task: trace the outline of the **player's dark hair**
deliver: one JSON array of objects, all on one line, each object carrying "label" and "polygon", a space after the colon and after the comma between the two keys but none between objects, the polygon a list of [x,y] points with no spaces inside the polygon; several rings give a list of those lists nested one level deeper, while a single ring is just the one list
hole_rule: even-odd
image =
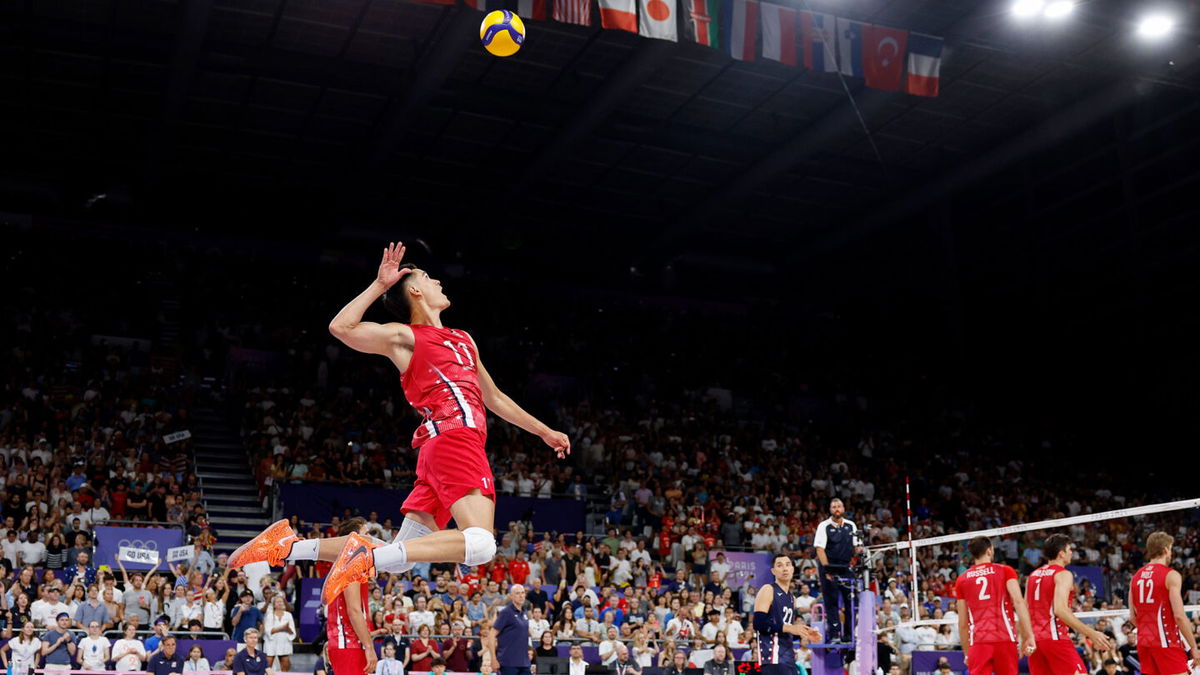
[{"label": "player's dark hair", "polygon": [[779,552],[774,555],[772,559],[772,566],[780,557],[785,558],[789,560],[789,562],[793,562],[790,556],[782,552]]},{"label": "player's dark hair", "polygon": [[367,521],[361,517],[353,517],[341,522],[336,532],[336,536],[346,536],[352,533],[356,533]]},{"label": "player's dark hair", "polygon": [[971,539],[968,545],[968,550],[972,558],[976,560],[984,556],[989,548],[992,548],[991,540],[987,537],[983,536],[978,536]]},{"label": "player's dark hair", "polygon": [[1072,545],[1072,541],[1068,535],[1059,533],[1048,536],[1043,545],[1043,554],[1047,560],[1054,560],[1063,550]]},{"label": "player's dark hair", "polygon": [[[405,275],[382,296],[382,302],[385,309],[399,320],[406,322],[411,320],[411,309],[406,291],[407,284],[415,277],[414,272]],[[398,265],[398,269],[417,270],[416,265],[409,263]]]}]

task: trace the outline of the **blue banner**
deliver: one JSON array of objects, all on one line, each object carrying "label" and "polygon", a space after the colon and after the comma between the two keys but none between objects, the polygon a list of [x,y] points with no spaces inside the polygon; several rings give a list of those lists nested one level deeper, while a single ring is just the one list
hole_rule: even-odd
[{"label": "blue banner", "polygon": [[[127,547],[157,551],[160,560],[159,569],[168,569],[165,559],[169,548],[181,546],[185,543],[182,530],[177,529],[101,526],[97,526],[95,530],[96,540],[96,565],[107,565],[114,570],[118,569],[116,557],[120,547]],[[152,565],[146,563],[124,562],[126,570],[150,570]]]},{"label": "blue banner", "polygon": [[755,553],[716,551],[709,551],[710,564],[716,560],[717,553],[724,553],[727,563],[730,567],[726,580],[726,585],[734,589],[740,589],[746,583],[751,583],[756,589],[775,580],[771,571],[773,559],[770,553]]}]

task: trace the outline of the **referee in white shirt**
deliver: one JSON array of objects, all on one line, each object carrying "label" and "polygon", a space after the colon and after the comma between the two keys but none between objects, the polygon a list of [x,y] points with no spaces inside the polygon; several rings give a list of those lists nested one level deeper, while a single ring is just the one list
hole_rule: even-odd
[{"label": "referee in white shirt", "polygon": [[[841,500],[836,498],[830,501],[830,517],[818,525],[813,539],[820,565],[819,571],[821,583],[822,600],[826,616],[828,641],[852,642],[853,622],[851,603],[851,589],[838,582],[840,577],[850,578],[848,567],[855,553],[854,535],[857,530],[855,523],[844,518],[845,508]],[[847,619],[843,627],[838,610],[844,610]]]}]

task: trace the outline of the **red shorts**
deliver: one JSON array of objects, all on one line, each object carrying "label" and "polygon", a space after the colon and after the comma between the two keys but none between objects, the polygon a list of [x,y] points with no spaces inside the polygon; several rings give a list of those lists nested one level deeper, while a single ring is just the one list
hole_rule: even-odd
[{"label": "red shorts", "polygon": [[348,648],[337,648],[330,644],[328,648],[329,665],[333,675],[355,675],[364,674],[367,663],[365,653],[362,647]]},{"label": "red shorts", "polygon": [[1189,673],[1188,663],[1189,655],[1183,648],[1175,647],[1138,646],[1137,653],[1140,664],[1139,670],[1146,675],[1177,675]]},{"label": "red shorts", "polygon": [[1069,640],[1039,640],[1036,644],[1036,649],[1028,660],[1030,675],[1073,675],[1081,673],[1088,673],[1073,642]]},{"label": "red shorts", "polygon": [[462,427],[446,431],[425,442],[419,450],[414,488],[402,506],[401,512],[420,511],[432,514],[439,528],[444,528],[451,518],[450,506],[473,490],[478,489],[482,494],[495,500],[495,481],[485,453],[486,434],[475,428]]},{"label": "red shorts", "polygon": [[968,671],[970,675],[1017,675],[1018,669],[1018,645],[1013,642],[991,642],[972,644],[968,652]]}]

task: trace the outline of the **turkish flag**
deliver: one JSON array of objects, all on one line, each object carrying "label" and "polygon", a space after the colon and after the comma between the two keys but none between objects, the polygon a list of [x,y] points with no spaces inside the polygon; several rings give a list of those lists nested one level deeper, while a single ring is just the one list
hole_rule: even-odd
[{"label": "turkish flag", "polygon": [[868,87],[884,90],[898,90],[905,68],[905,60],[908,31],[879,25],[862,24],[862,53],[863,73]]}]

